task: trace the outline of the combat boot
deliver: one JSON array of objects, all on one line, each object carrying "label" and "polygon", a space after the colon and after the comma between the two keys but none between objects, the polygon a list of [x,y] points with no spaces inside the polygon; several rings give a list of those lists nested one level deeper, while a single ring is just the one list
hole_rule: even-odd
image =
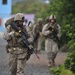
[{"label": "combat boot", "polygon": [[52,67],[55,66],[55,62],[53,58],[52,61],[48,63],[48,67]]},{"label": "combat boot", "polygon": [[51,63],[50,61],[48,64],[48,67],[52,67],[53,65],[52,61]]},{"label": "combat boot", "polygon": [[55,66],[55,60],[53,59],[52,58],[53,66]]},{"label": "combat boot", "polygon": [[48,67],[51,67],[51,63],[48,63]]}]

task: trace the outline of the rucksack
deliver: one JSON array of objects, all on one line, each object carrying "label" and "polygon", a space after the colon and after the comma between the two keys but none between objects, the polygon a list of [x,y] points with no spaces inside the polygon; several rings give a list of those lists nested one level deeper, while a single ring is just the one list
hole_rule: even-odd
[{"label": "rucksack", "polygon": [[14,22],[14,17],[9,19],[5,22],[5,27],[7,27],[13,20]]}]

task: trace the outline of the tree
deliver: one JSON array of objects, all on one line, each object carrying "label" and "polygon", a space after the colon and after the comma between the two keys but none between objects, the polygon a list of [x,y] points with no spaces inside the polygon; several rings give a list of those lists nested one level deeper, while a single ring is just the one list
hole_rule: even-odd
[{"label": "tree", "polygon": [[41,15],[37,15],[43,17],[44,21],[46,17],[51,15],[52,14],[56,15],[58,20],[57,20],[61,26],[62,30],[62,39],[61,37],[62,41],[62,44],[68,43],[69,41],[74,40],[75,36],[75,32],[74,34],[75,30],[75,24],[74,26],[75,18],[75,6],[74,8],[75,4],[75,0],[70,1],[72,0],[64,0],[66,1],[60,0],[50,0],[50,2],[46,10],[42,10],[40,14]]},{"label": "tree", "polygon": [[[24,1],[16,3],[14,6],[13,4],[12,13],[15,13],[13,14],[20,12],[25,13],[29,14],[27,13],[36,14],[41,11],[41,10],[46,8],[47,4],[42,3],[38,0],[24,0]],[[15,7],[16,7],[16,8],[15,9]]]}]

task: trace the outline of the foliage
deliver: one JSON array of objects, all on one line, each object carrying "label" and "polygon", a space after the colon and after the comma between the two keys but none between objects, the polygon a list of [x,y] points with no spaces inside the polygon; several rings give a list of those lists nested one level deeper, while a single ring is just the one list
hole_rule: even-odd
[{"label": "foliage", "polygon": [[71,45],[67,44],[64,44],[60,49],[60,51],[65,52],[71,52],[73,50],[68,47]]},{"label": "foliage", "polygon": [[40,2],[38,1],[40,0],[24,0],[21,2],[19,2],[14,5],[13,4],[12,11],[13,14],[20,12],[25,13],[29,14],[27,13],[32,14],[36,14],[41,11],[41,10],[46,8],[47,6],[48,5]]},{"label": "foliage", "polygon": [[[61,39],[61,43],[60,41],[61,46],[64,44],[70,43],[68,42],[72,40],[75,41],[74,37],[75,39],[75,24],[74,26],[75,18],[75,6],[74,8],[75,4],[75,0],[70,1],[72,0],[64,0],[66,1],[60,0],[50,0],[50,2],[47,8],[45,9],[47,10],[41,10],[41,12],[36,16],[41,17],[45,20],[46,17],[51,15],[52,14],[56,15],[57,17],[57,23],[58,21],[61,26],[62,34]],[[71,46],[71,48],[75,46],[73,45],[72,45],[74,43],[73,41],[71,45],[73,46]]]},{"label": "foliage", "polygon": [[50,69],[51,73],[55,75],[59,75],[60,71],[60,67],[55,67],[57,68],[52,68]]},{"label": "foliage", "polygon": [[66,69],[65,69],[64,65],[54,68],[51,68],[50,70],[52,74],[57,75],[74,75],[70,70]]},{"label": "foliage", "polygon": [[[38,13],[38,18],[39,16],[43,18],[45,20],[46,17],[51,15],[52,14],[56,15],[57,17],[57,23],[58,21],[61,26],[62,34],[61,38],[61,42],[60,43],[62,47],[64,45],[67,44],[69,45],[69,50],[70,48],[73,52],[71,53],[69,53],[68,57],[65,62],[65,66],[64,67],[60,66],[62,67],[57,67],[57,68],[52,70],[55,75],[73,75],[72,72],[75,72],[75,51],[74,51],[75,49],[75,0],[70,1],[72,0],[50,0],[50,2],[47,9],[46,10],[42,10],[40,13],[40,15]],[[66,66],[66,70],[65,68]]]},{"label": "foliage", "polygon": [[69,53],[67,58],[65,62],[65,67],[75,73],[75,51],[71,52],[73,53]]}]

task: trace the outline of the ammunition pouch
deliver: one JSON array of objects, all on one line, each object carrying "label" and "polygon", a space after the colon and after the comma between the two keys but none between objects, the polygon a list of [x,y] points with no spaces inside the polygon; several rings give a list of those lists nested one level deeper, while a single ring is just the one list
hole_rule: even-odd
[{"label": "ammunition pouch", "polygon": [[59,40],[57,36],[57,34],[52,34],[54,33],[51,34],[45,37],[48,38],[49,38],[55,41],[56,42],[60,41]]},{"label": "ammunition pouch", "polygon": [[47,36],[45,37],[48,38],[49,38],[55,41],[56,42],[59,40],[57,36],[58,32],[57,28],[53,27],[55,26],[51,26],[47,29],[53,32]]}]

